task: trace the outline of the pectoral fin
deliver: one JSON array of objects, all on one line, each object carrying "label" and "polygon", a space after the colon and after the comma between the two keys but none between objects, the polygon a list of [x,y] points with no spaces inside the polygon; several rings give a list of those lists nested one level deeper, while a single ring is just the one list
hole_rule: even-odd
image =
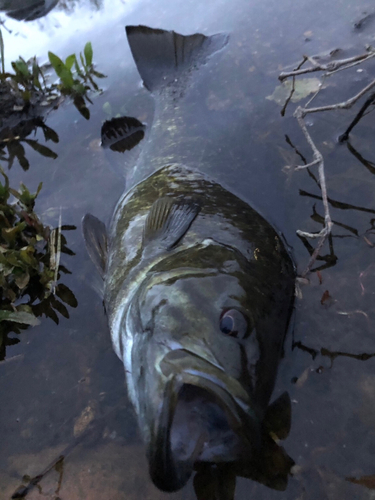
[{"label": "pectoral fin", "polygon": [[235,496],[236,474],[231,464],[222,464],[214,466],[207,464],[202,465],[204,466],[200,466],[194,478],[193,485],[197,500],[234,500]]},{"label": "pectoral fin", "polygon": [[86,214],[82,221],[82,226],[84,238],[87,250],[90,257],[103,279],[104,276],[107,257],[107,237],[106,228],[103,222],[102,222],[94,216],[90,214]]},{"label": "pectoral fin", "polygon": [[170,197],[166,197],[157,200],[152,206],[146,220],[145,224],[143,242],[144,247],[152,242],[157,242],[159,246],[168,250],[177,244],[186,233],[194,220],[197,216],[200,210],[200,206],[195,200],[187,200],[177,201]]},{"label": "pectoral fin", "polygon": [[276,435],[278,439],[282,440],[286,438],[289,434],[291,426],[291,403],[289,395],[286,391],[281,396],[274,401],[267,409],[264,421],[264,426],[267,432]]}]

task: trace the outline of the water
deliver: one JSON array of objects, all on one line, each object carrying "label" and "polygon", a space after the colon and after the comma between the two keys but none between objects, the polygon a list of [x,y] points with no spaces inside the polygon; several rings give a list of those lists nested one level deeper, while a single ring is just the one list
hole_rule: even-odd
[{"label": "water", "polygon": [[[37,54],[43,63],[49,49],[63,57],[82,50],[86,41],[92,41],[97,69],[109,76],[101,82],[105,93],[94,98],[89,122],[67,101],[49,115],[46,123],[58,133],[59,144],[46,144],[59,155],[55,160],[43,157],[26,146],[30,169],[25,173],[16,162],[8,174],[13,187],[23,181],[32,191],[42,179],[43,185],[36,207],[44,222],[56,226],[61,209],[63,224],[75,224],[78,229],[67,233],[68,244],[76,256],[63,256],[62,263],[73,273],[62,280],[78,298],[78,308],[69,310],[71,319],[60,318],[59,326],[44,318],[41,325],[21,332],[19,343],[7,348],[6,360],[0,363],[0,498],[9,499],[25,475],[36,476],[62,453],[66,456],[26,497],[30,500],[45,498],[77,499],[166,498],[149,481],[143,448],[124,386],[123,368],[113,352],[103,308],[95,290],[94,268],[87,256],[79,227],[82,216],[89,211],[107,223],[125,184],[118,173],[126,162],[122,155],[101,150],[99,143],[101,122],[118,112],[152,123],[153,100],[142,87],[123,32],[125,24],[143,24],[187,33],[230,33],[230,45],[216,58],[211,74],[202,75],[200,84],[201,111],[196,117],[200,133],[206,133],[208,146],[201,158],[213,162],[218,177],[271,221],[285,235],[300,273],[305,268],[310,254],[295,233],[296,229],[317,231],[322,227],[311,215],[323,213],[318,186],[306,171],[292,173],[284,166],[302,162],[285,139],[285,134],[309,162],[312,154],[292,114],[295,105],[290,105],[284,118],[280,116],[281,107],[268,99],[278,84],[277,75],[286,65],[296,66],[304,54],[312,55],[340,48],[344,57],[364,52],[364,45],[374,43],[372,19],[359,30],[353,24],[372,10],[370,1],[249,1],[242,0],[153,2],[145,0],[126,2],[107,0],[98,5],[93,2],[65,2],[69,10],[58,7],[42,18],[27,24],[5,18],[4,40],[6,64],[21,54],[26,58]],[[237,479],[236,498],[335,499],[369,499],[374,497],[375,407],[374,358],[359,355],[375,353],[374,326],[375,315],[374,292],[373,233],[375,206],[375,180],[371,171],[345,146],[335,141],[356,114],[358,107],[352,110],[308,116],[309,130],[325,158],[329,198],[342,204],[331,208],[334,225],[332,243],[335,265],[321,270],[322,284],[316,272],[311,275],[311,284],[302,288],[303,298],[296,301],[293,332],[287,338],[274,397],[287,390],[293,402],[292,429],[282,446],[298,465],[283,494],[248,479]],[[316,105],[338,102],[353,95],[373,78],[375,65],[367,62],[360,71],[338,73],[317,98]],[[373,130],[371,113],[352,132],[351,146],[370,162],[375,161],[372,149]],[[195,499],[192,483],[171,498]],[[367,476],[367,487],[347,480]],[[330,255],[327,244],[322,255]]]}]

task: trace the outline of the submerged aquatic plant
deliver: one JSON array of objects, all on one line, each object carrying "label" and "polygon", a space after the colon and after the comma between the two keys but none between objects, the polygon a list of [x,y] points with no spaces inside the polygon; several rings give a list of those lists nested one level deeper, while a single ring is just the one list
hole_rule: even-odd
[{"label": "submerged aquatic plant", "polygon": [[71,255],[75,255],[66,245],[66,240],[60,231],[75,229],[75,226],[60,226],[56,229],[45,226],[34,211],[35,201],[42,187],[42,182],[35,193],[31,193],[23,183],[18,191],[9,186],[9,179],[0,166],[0,172],[5,180],[0,185],[0,225],[1,229],[0,238],[0,360],[4,359],[7,345],[11,345],[19,342],[18,338],[7,338],[11,332],[18,334],[21,330],[39,323],[38,317],[44,315],[59,323],[58,311],[64,317],[69,318],[69,313],[64,303],[72,307],[77,307],[77,302],[75,297],[68,287],[61,283],[57,283],[60,277],[60,272],[71,273],[59,263],[59,256],[61,252]]}]

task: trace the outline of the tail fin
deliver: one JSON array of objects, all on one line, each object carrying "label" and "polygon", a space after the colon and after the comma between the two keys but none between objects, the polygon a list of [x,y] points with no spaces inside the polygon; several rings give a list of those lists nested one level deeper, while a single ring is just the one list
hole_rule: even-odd
[{"label": "tail fin", "polygon": [[129,44],[139,72],[147,89],[151,92],[172,86],[185,76],[186,80],[190,71],[205,63],[209,56],[223,48],[228,43],[228,36],[224,34],[218,34],[211,36],[196,34],[185,36],[172,31],[167,31],[159,29],[154,29],[141,25],[139,26],[127,26],[126,31]]}]

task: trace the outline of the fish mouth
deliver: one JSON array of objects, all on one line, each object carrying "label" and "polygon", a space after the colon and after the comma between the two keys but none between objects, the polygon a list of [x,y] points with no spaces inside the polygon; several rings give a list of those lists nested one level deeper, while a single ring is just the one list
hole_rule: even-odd
[{"label": "fish mouth", "polygon": [[[160,369],[167,379],[162,399],[153,426],[148,451],[149,470],[152,481],[160,489],[167,492],[177,491],[185,485],[193,473],[195,463],[202,461],[214,462],[221,461],[234,461],[234,457],[207,457],[207,449],[214,440],[235,442],[234,448],[245,450],[247,456],[260,448],[260,427],[259,420],[250,405],[249,396],[239,383],[210,362],[185,349],[177,349],[166,354],[160,364]],[[225,443],[217,447],[225,448]]]}]

